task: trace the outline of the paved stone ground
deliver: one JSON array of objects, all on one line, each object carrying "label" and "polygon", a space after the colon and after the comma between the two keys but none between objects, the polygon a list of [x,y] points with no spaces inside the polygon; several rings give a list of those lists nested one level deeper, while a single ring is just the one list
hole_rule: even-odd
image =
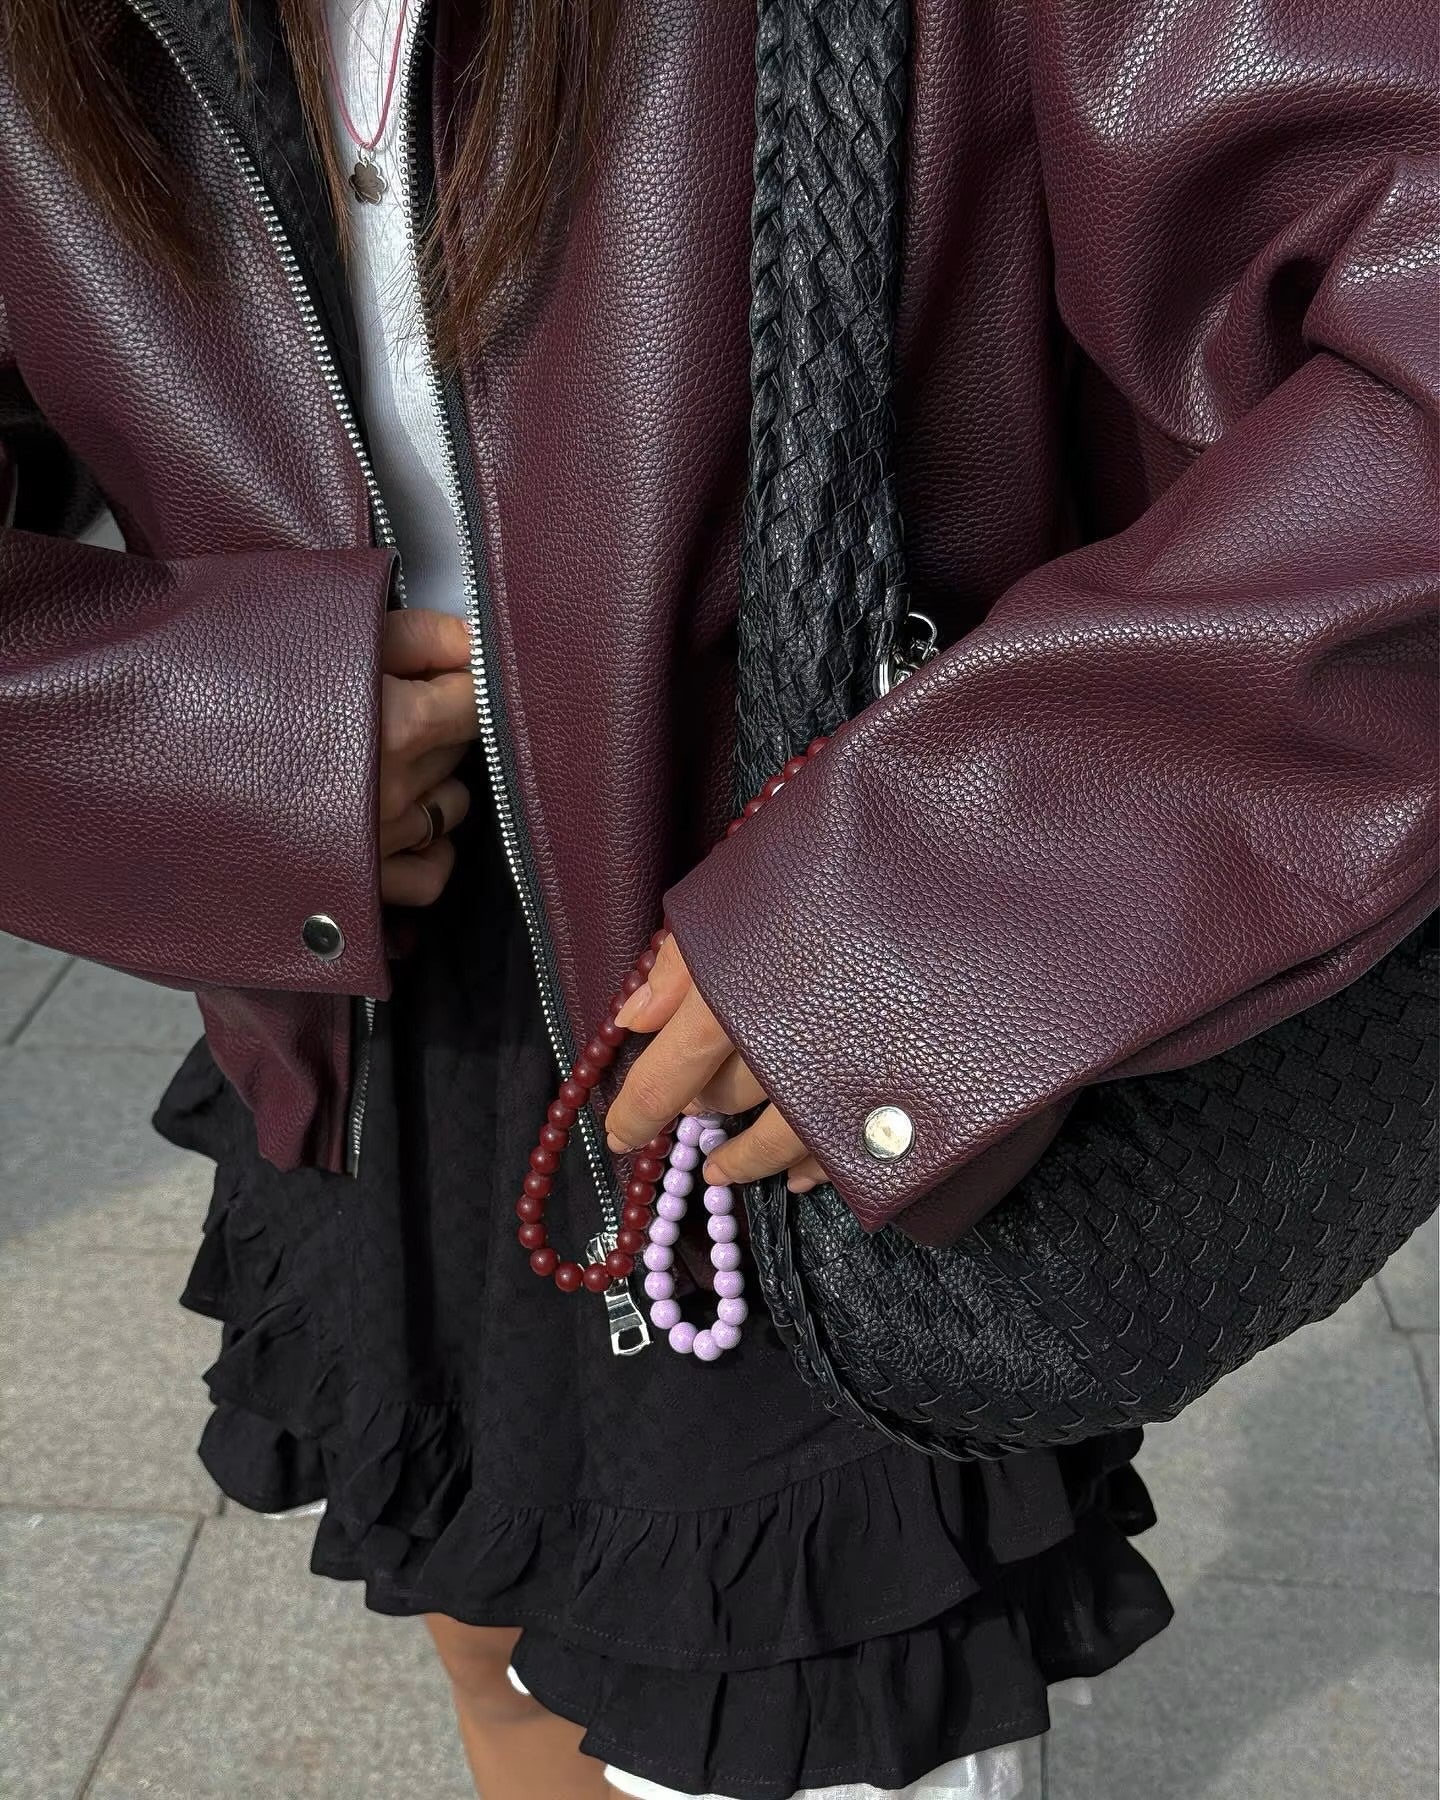
[{"label": "paved stone ground", "polygon": [[[444,1693],[418,1627],[367,1616],[354,1593],[307,1575],[308,1521],[259,1519],[222,1504],[192,1454],[206,1406],[198,1376],[213,1352],[215,1328],[175,1306],[204,1211],[209,1164],[164,1144],[148,1126],[150,1108],[199,1027],[192,1000],[0,936],[0,1800],[467,1800]],[[1180,1616],[1162,1638],[1098,1686],[1091,1706],[1062,1705],[1038,1760],[1049,1800],[1427,1800],[1436,1796],[1436,1238],[1432,1222],[1342,1314],[1273,1350],[1173,1425],[1151,1432],[1142,1461],[1163,1521],[1144,1543],[1172,1588]]]}]

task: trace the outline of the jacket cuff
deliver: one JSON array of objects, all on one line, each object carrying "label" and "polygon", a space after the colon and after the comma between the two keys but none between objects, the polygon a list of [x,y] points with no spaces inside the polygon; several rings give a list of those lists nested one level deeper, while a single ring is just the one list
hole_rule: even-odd
[{"label": "jacket cuff", "polygon": [[[877,1231],[914,1208],[925,1223],[911,1235],[933,1242],[949,1241],[989,1210],[1043,1152],[1069,1108],[1044,1087],[1030,1109],[991,1108],[985,1090],[983,1045],[956,1032],[951,1055],[949,1001],[937,966],[945,953],[943,916],[926,932],[924,899],[911,908],[903,903],[904,870],[891,865],[856,875],[852,857],[860,847],[843,776],[852,731],[842,733],[739,832],[726,839],[664,895],[666,916],[697,988],[777,1107],[821,1164],[864,1229]],[[896,1146],[883,1132],[890,1109],[898,1109],[910,1135],[899,1155],[876,1154]]]},{"label": "jacket cuff", "polygon": [[[923,673],[840,732],[767,806],[665,894],[666,915],[698,989],[766,1090],[867,1231],[895,1223],[922,1243],[952,1242],[1002,1198],[1044,1153],[1082,1087],[1102,1079],[1147,1074],[1203,1059],[1344,987],[1397,943],[1437,904],[1434,880],[1410,868],[1370,899],[1369,920],[1339,921],[1334,900],[1283,874],[1255,900],[1270,929],[1226,930],[1223,907],[1202,934],[1182,903],[1162,900],[1151,863],[1159,846],[1145,835],[1121,833],[1110,870],[1076,861],[1046,868],[986,846],[980,818],[938,814],[945,838],[927,845],[913,787],[958,791],[952,756],[915,749],[907,767],[903,707],[922,702]],[[871,1122],[897,1108],[909,1133],[900,1155]],[[879,825],[897,819],[910,847],[902,857]],[[1177,883],[1177,896],[1200,891],[1198,865]],[[973,860],[944,851],[958,841],[975,847]]]},{"label": "jacket cuff", "polygon": [[[4,570],[11,603],[0,633],[0,757],[8,771],[3,811],[7,832],[26,848],[0,871],[0,919],[12,932],[153,978],[183,985],[305,990],[384,997],[390,990],[377,876],[380,650],[395,558],[389,550],[272,551],[165,562],[12,532]],[[47,592],[72,596],[68,610],[23,601]]]}]

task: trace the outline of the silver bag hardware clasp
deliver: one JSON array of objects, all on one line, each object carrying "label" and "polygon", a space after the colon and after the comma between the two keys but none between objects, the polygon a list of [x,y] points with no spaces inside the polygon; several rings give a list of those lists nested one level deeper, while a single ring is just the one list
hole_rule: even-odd
[{"label": "silver bag hardware clasp", "polygon": [[934,658],[938,652],[938,627],[933,619],[920,611],[910,611],[899,624],[890,651],[877,663],[876,686],[878,696],[883,697],[902,681]]}]

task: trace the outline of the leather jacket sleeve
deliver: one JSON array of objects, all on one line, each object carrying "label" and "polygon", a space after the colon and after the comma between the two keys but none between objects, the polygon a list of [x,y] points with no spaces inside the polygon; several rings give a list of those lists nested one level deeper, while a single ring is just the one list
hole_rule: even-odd
[{"label": "leather jacket sleeve", "polygon": [[[0,332],[0,929],[172,984],[325,990],[383,996],[390,992],[378,894],[376,814],[379,647],[393,559],[389,550],[275,551],[168,561],[88,545],[22,525],[58,526],[69,503],[45,503],[40,482],[55,480],[56,451],[33,412]],[[344,953],[324,962],[302,942],[301,925],[310,913],[329,913],[344,930]],[[376,706],[356,709],[355,693],[375,693]],[[45,449],[33,483],[29,451]]]},{"label": "leather jacket sleeve", "polygon": [[[1217,20],[1176,14],[1143,41],[1113,37],[1092,6],[1037,8],[1032,83],[1054,245],[1057,305],[1076,349],[1123,400],[1138,454],[1159,444],[1182,472],[1128,528],[1036,569],[999,597],[979,627],[853,723],[758,816],[667,894],[668,913],[701,992],[866,1228],[897,1220],[933,1241],[970,1225],[1038,1154],[1082,1085],[1196,1062],[1325,996],[1361,974],[1436,905],[1436,172],[1429,27],[1348,14],[1357,44],[1318,42],[1320,9],[1259,8],[1267,38],[1252,59]],[[891,1162],[866,1153],[866,1115],[893,1103],[913,1119],[913,1147]]]}]

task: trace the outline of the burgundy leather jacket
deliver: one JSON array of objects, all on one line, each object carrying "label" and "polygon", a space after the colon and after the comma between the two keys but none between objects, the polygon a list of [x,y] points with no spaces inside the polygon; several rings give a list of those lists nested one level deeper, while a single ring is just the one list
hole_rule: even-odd
[{"label": "burgundy leather jacket", "polygon": [[[728,812],[738,508],[745,478],[753,7],[748,0],[627,0],[597,160],[561,239],[486,356],[444,385],[477,563],[474,621],[487,757],[558,1056],[586,1034],[665,904],[702,992],[861,1219],[941,1236],[972,1218],[1034,1158],[1083,1083],[1195,1061],[1358,976],[1435,905],[1436,194],[1434,34],[1422,7],[1271,1],[1196,9],[1139,0],[916,0],[900,333],[900,477],[915,605],[939,621],[945,653],[859,719],[741,835],[705,857]],[[216,273],[189,298],[125,244],[0,89],[0,520],[0,927],[198,992],[214,1056],[249,1102],[272,1160],[342,1168],[363,1085],[364,1004],[391,990],[376,852],[378,641],[393,574],[357,422],[352,328],[283,58],[260,58],[263,105],[247,101],[228,58],[225,0],[112,0],[129,8],[118,67],[193,180]],[[474,9],[440,1],[439,49],[423,71],[437,146]],[[80,469],[112,504],[127,552],[83,546],[62,534]],[[891,1162],[868,1154],[862,1124],[883,1103],[910,1113],[914,1147]]]}]

